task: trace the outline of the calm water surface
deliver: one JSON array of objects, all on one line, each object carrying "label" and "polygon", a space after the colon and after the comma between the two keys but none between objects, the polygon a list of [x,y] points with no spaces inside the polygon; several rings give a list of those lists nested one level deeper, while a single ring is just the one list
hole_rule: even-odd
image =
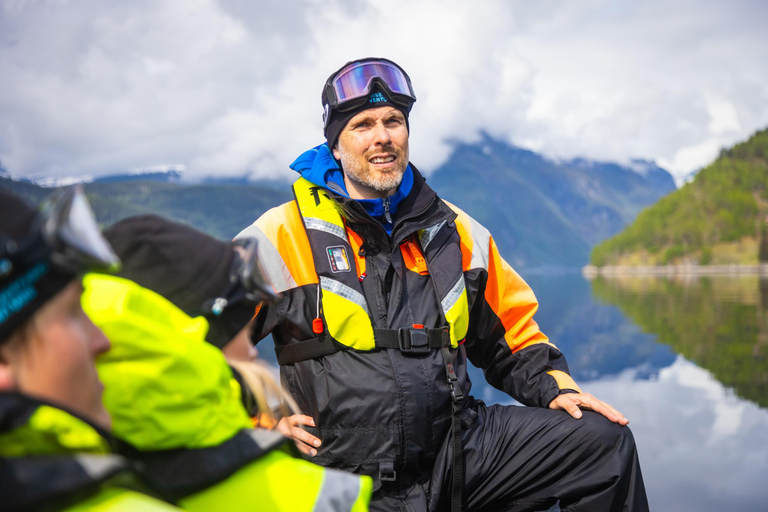
[{"label": "calm water surface", "polygon": [[[542,304],[536,319],[555,344],[566,354],[572,374],[584,390],[611,404],[627,416],[637,442],[651,509],[656,512],[677,512],[768,511],[768,281],[752,277],[720,277],[679,280],[655,277],[598,279],[591,282],[576,274],[553,276],[525,275]],[[490,403],[513,404],[512,399],[485,383],[481,370],[470,371],[474,395]],[[274,361],[271,350],[264,342],[258,346],[263,356]]]}]

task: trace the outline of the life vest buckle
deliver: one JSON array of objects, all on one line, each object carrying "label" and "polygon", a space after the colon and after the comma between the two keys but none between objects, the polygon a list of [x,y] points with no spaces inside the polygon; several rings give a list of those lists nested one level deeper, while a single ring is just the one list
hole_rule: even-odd
[{"label": "life vest buckle", "polygon": [[394,463],[390,461],[384,461],[379,463],[379,477],[380,481],[385,482],[393,482],[397,480],[397,474],[394,468]]},{"label": "life vest buckle", "polygon": [[399,350],[404,353],[419,354],[426,354],[430,352],[429,339],[426,329],[408,328],[399,329],[398,336]]}]

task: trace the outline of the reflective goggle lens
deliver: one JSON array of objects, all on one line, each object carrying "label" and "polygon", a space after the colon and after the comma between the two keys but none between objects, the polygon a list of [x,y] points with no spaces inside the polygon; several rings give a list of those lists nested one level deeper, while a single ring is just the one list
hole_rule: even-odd
[{"label": "reflective goggle lens", "polygon": [[405,95],[415,100],[409,81],[403,72],[396,66],[387,62],[378,61],[355,63],[340,71],[332,81],[332,85],[336,95],[336,105],[349,100],[369,95],[371,82],[375,78],[379,78],[386,84],[392,93]]},{"label": "reflective goggle lens", "polygon": [[236,253],[236,259],[233,266],[231,278],[239,280],[242,285],[249,293],[251,299],[258,302],[265,301],[275,301],[278,297],[274,290],[274,288],[263,269],[258,256],[258,241],[254,238],[243,238],[235,241]]},{"label": "reflective goggle lens", "polygon": [[114,272],[120,268],[120,261],[102,234],[81,186],[77,185],[57,192],[45,203],[42,213],[44,220],[42,228],[44,237],[54,249],[51,259],[56,264],[75,271],[96,270]]}]

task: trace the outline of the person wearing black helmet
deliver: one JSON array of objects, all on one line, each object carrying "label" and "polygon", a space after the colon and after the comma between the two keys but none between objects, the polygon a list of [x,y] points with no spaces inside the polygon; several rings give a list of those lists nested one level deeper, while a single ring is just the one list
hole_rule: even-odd
[{"label": "person wearing black helmet", "polygon": [[145,490],[146,484],[129,461],[110,454],[112,439],[108,432],[111,420],[102,402],[103,387],[95,367],[95,359],[110,349],[110,342],[86,315],[80,305],[82,272],[116,270],[120,261],[100,234],[84,195],[78,187],[57,192],[39,212],[14,195],[0,188],[0,497],[0,510],[131,510],[162,511],[177,509],[129,488]]},{"label": "person wearing black helmet", "polygon": [[[409,115],[416,98],[410,78],[400,66],[388,59],[368,58],[348,62],[326,80],[321,95],[326,142],[300,155],[290,166],[302,176],[293,185],[295,200],[268,211],[237,237],[256,237],[264,270],[282,296],[278,303],[258,308],[251,335],[255,342],[272,333],[283,383],[304,413],[281,420],[279,428],[317,463],[373,476],[376,490],[370,510],[542,510],[559,503],[561,510],[648,510],[648,505],[634,441],[626,418],[613,407],[582,391],[570,376],[564,356],[541,331],[533,317],[539,306],[532,290],[501,257],[491,234],[462,210],[437,196],[409,159]],[[483,369],[489,383],[529,407],[487,406],[470,395],[467,361]]]}]

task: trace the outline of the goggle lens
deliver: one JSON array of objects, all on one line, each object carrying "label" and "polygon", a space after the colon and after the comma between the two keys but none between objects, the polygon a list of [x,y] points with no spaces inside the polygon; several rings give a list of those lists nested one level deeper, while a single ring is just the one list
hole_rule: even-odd
[{"label": "goggle lens", "polygon": [[360,97],[367,96],[370,92],[371,83],[374,78],[378,78],[386,84],[392,93],[401,94],[415,99],[408,79],[398,67],[390,63],[379,61],[355,63],[340,71],[332,81],[332,85],[336,95],[336,104]]},{"label": "goggle lens", "polygon": [[121,262],[101,233],[96,220],[81,186],[77,185],[60,191],[47,201],[43,210],[43,234],[54,249],[51,259],[58,265],[75,271],[94,270],[113,272],[119,269]]},{"label": "goggle lens", "polygon": [[273,285],[267,277],[260,263],[258,251],[258,241],[254,238],[245,238],[234,241],[236,258],[232,270],[231,281],[238,280],[249,293],[251,299],[257,302],[266,301],[275,301],[279,296],[275,293]]}]

